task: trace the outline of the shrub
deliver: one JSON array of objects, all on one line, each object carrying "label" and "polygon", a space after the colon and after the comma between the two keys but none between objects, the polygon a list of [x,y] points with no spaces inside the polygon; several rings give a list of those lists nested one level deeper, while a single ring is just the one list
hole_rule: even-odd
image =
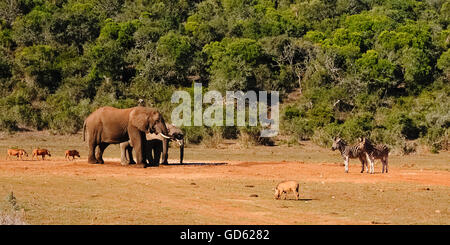
[{"label": "shrub", "polygon": [[242,146],[247,147],[254,145],[260,145],[273,146],[274,142],[271,138],[267,137],[260,137],[261,129],[260,127],[253,127],[248,126],[244,127],[239,127],[240,135],[239,133],[239,138],[238,138]]},{"label": "shrub", "polygon": [[408,155],[413,153],[416,152],[417,143],[413,142],[411,142],[406,141],[402,144],[401,148],[401,151],[402,155]]},{"label": "shrub", "polygon": [[332,146],[333,140],[333,138],[337,135],[333,135],[328,132],[323,128],[317,128],[314,132],[313,136],[311,138],[312,141],[318,145],[324,147],[329,148]]},{"label": "shrub", "polygon": [[449,148],[450,129],[448,128],[437,127],[433,127],[428,129],[427,134],[425,137],[425,143],[430,147],[430,151],[433,153],[437,153],[442,150],[448,150]]},{"label": "shrub", "polygon": [[354,140],[360,137],[365,136],[369,136],[369,135],[372,130],[374,126],[374,119],[372,114],[364,112],[365,113],[360,113],[353,116],[347,120],[345,122],[342,126],[342,136],[347,139],[352,140]]},{"label": "shrub", "polygon": [[404,112],[393,112],[387,119],[387,125],[388,130],[396,130],[400,131],[403,136],[410,140],[417,139],[421,134],[424,130],[423,127],[419,127],[414,119]]},{"label": "shrub", "polygon": [[186,145],[187,144],[200,144],[205,137],[209,136],[209,134],[204,126],[196,126],[186,127],[182,126],[181,128],[185,134]]},{"label": "shrub", "polygon": [[207,135],[206,133],[206,136],[205,134],[201,142],[204,146],[211,148],[217,148],[219,144],[223,141],[222,128],[220,127],[210,127],[206,128]]},{"label": "shrub", "polygon": [[92,109],[90,106],[90,99],[84,99],[77,101],[77,98],[74,98],[68,95],[68,91],[59,91],[61,92],[52,95],[48,97],[45,109],[44,119],[48,122],[48,126],[52,133],[59,134],[67,134],[65,133],[73,134],[78,132],[82,128],[84,120],[90,113]]},{"label": "shrub", "polygon": [[281,128],[285,134],[287,134],[293,136],[297,138],[297,140],[308,140],[314,133],[314,128],[311,124],[309,120],[306,118],[297,117],[287,121],[284,121]]}]

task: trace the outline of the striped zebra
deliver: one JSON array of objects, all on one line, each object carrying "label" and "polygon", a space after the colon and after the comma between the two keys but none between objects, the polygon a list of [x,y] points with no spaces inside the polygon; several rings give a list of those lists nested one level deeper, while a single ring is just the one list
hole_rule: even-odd
[{"label": "striped zebra", "polygon": [[342,139],[338,137],[336,137],[333,142],[332,149],[333,151],[338,150],[339,150],[344,160],[345,170],[346,173],[348,173],[348,169],[349,159],[352,158],[359,158],[360,161],[362,165],[362,168],[361,173],[363,173],[364,169],[364,165],[367,165],[367,159],[366,155],[360,148],[359,144],[358,144],[351,146],[347,145],[347,143]]},{"label": "striped zebra", "polygon": [[386,145],[382,144],[379,144],[375,145],[368,139],[364,137],[362,137],[361,139],[360,137],[360,141],[358,144],[361,150],[365,152],[367,155],[368,160],[371,168],[371,173],[375,172],[374,171],[374,167],[373,164],[375,159],[380,159],[382,163],[382,172],[383,174],[386,170],[386,173],[388,173],[388,161],[389,149]]}]

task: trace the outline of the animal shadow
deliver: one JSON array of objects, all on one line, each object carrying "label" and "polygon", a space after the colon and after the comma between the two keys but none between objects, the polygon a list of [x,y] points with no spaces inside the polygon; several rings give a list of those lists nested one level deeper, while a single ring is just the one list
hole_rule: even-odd
[{"label": "animal shadow", "polygon": [[317,199],[307,198],[299,198],[298,202],[299,201],[310,201],[315,200]]},{"label": "animal shadow", "polygon": [[305,198],[300,198],[297,200],[294,198],[296,197],[289,197],[286,199],[281,199],[279,200],[287,201],[310,201],[317,200],[319,199]]},{"label": "animal shadow", "polygon": [[200,162],[196,163],[170,163],[166,165],[162,165],[165,166],[212,166],[221,165],[225,165],[228,163],[205,163]]}]

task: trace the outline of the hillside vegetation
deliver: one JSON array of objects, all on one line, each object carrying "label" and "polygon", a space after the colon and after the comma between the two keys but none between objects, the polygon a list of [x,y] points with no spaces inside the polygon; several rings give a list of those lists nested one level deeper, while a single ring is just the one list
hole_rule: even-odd
[{"label": "hillside vegetation", "polygon": [[[329,146],[333,137],[339,135],[351,142],[361,135],[370,136],[374,141],[383,142],[406,153],[414,150],[415,143],[426,145],[434,152],[448,149],[450,118],[450,28],[450,2],[443,0],[232,0],[189,1],[185,0],[51,0],[2,0],[0,4],[0,130],[12,132],[25,129],[38,130],[46,129],[58,134],[75,133],[80,130],[86,116],[98,107],[108,105],[121,108],[134,106],[140,98],[157,107],[169,118],[174,104],[170,103],[172,92],[180,89],[193,92],[192,81],[202,82],[205,90],[277,90],[285,100],[288,94],[295,91],[302,94],[292,102],[284,103],[281,112],[281,135],[289,135],[288,143],[309,139],[319,144]],[[213,138],[233,138],[255,134],[250,128],[226,128],[186,127],[188,142],[194,143]]]}]

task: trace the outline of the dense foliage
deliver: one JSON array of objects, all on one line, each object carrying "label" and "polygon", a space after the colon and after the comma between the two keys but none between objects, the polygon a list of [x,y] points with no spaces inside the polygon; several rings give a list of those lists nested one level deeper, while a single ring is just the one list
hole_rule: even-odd
[{"label": "dense foliage", "polygon": [[[278,90],[285,99],[290,92],[296,91],[302,93],[294,101],[284,105],[282,112],[281,133],[292,136],[293,140],[309,139],[328,146],[333,136],[340,135],[350,141],[362,135],[370,135],[374,140],[385,142],[392,146],[406,148],[406,142],[417,139],[437,151],[448,147],[450,119],[450,28],[450,2],[445,0],[208,0],[201,1],[172,0],[2,0],[0,4],[0,130],[15,131],[21,129],[49,129],[56,133],[75,133],[81,128],[84,117],[100,106],[109,105],[122,108],[133,106],[140,97],[158,107],[169,117],[172,106],[170,99],[172,92],[177,89],[191,90],[193,79],[201,82],[211,90]],[[217,129],[190,128],[191,142],[200,142],[205,131],[217,133]],[[221,136],[236,135],[228,129],[221,129]]]}]

